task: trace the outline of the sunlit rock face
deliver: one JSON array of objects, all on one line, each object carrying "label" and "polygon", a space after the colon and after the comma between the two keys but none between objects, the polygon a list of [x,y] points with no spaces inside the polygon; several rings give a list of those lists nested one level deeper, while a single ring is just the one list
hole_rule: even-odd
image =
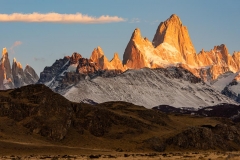
[{"label": "sunlit rock face", "polygon": [[180,66],[185,68],[192,72],[196,76],[201,78],[205,81],[211,81],[215,79],[220,75],[224,73],[229,71],[236,72],[240,69],[240,52],[234,52],[233,56],[230,55],[226,46],[227,45],[222,44],[218,46],[214,46],[212,50],[208,51],[204,51],[204,49],[199,53],[197,55],[195,49],[188,33],[187,27],[183,25],[180,19],[177,15],[173,14],[165,21],[160,23],[157,29],[154,37],[151,43],[147,38],[143,38],[141,35],[140,29],[135,29],[125,50],[123,57],[123,65],[129,68],[136,69],[145,67],[154,68],[173,66]]},{"label": "sunlit rock face", "polygon": [[196,66],[197,65],[196,60],[196,52],[192,43],[186,26],[183,26],[183,25],[180,19],[177,15],[174,14],[170,16],[170,18],[165,21],[160,23],[157,30],[152,42],[155,48],[159,48],[157,47],[163,48],[166,50],[174,51],[175,52],[175,56],[173,57],[169,57],[167,60],[171,62],[185,62],[190,65]]},{"label": "sunlit rock face", "polygon": [[123,57],[123,65],[125,65],[129,68],[137,68],[150,67],[148,61],[147,57],[148,49],[150,54],[154,54],[154,49],[151,43],[146,39],[142,38],[141,34],[140,29],[136,28],[132,34],[131,38],[125,50]]},{"label": "sunlit rock face", "polygon": [[8,52],[6,48],[3,48],[2,53],[2,57],[0,61],[0,88],[1,90],[10,89],[14,87],[13,81],[10,64],[8,56]]},{"label": "sunlit rock face", "polygon": [[123,64],[130,68],[137,68],[148,67],[152,68],[163,67],[174,64],[178,63],[182,63],[190,65],[195,67],[198,66],[198,61],[197,57],[196,52],[192,43],[186,27],[182,23],[179,17],[174,14],[170,18],[163,22],[161,22],[156,31],[153,41],[151,43],[147,38],[143,38],[141,35],[140,29],[135,29],[125,50],[123,58]]},{"label": "sunlit rock face", "polygon": [[13,60],[12,67],[11,69],[10,62],[8,56],[8,52],[6,48],[3,48],[2,53],[2,57],[0,61],[0,90],[11,89],[20,87],[26,85],[33,84],[37,82],[39,78],[37,74],[35,72],[33,68],[28,65],[27,65],[25,69],[23,70],[21,63],[16,61],[15,57]]},{"label": "sunlit rock face", "polygon": [[111,66],[115,69],[123,71],[127,69],[126,66],[123,66],[122,62],[119,57],[118,53],[114,53],[114,57],[113,58],[110,62]]},{"label": "sunlit rock face", "polygon": [[209,72],[210,70],[211,79],[215,79],[220,75],[226,72],[230,71],[235,72],[239,70],[237,63],[236,63],[234,58],[230,55],[226,46],[227,45],[221,44],[223,45],[216,46],[211,50],[209,51],[205,51],[203,50],[198,54],[199,66],[204,67],[208,66]]},{"label": "sunlit rock face", "polygon": [[234,52],[232,56],[232,57],[236,64],[237,69],[239,70],[240,68],[240,52]]},{"label": "sunlit rock face", "polygon": [[94,49],[90,58],[90,60],[91,60],[97,64],[98,68],[103,70],[106,69],[114,69],[114,68],[107,58],[104,54],[104,53],[101,47],[98,46],[98,47]]},{"label": "sunlit rock face", "polygon": [[[177,88],[181,82],[182,85],[177,92],[185,95],[182,90],[188,92],[189,96],[180,98],[175,100],[176,105],[189,106],[194,106],[196,101],[200,105],[206,102],[206,106],[215,103],[223,103],[228,102],[227,98],[223,96],[223,101],[215,97],[222,97],[221,93],[225,89],[227,95],[230,97],[236,93],[234,89],[230,91],[231,86],[228,90],[224,88],[230,84],[234,84],[240,80],[239,76],[235,75],[240,68],[240,52],[236,52],[231,56],[228,51],[226,45],[222,44],[218,46],[214,46],[209,52],[203,49],[197,54],[190,37],[186,25],[185,27],[177,15],[173,14],[165,21],[160,23],[152,41],[150,41],[142,36],[140,29],[136,28],[133,32],[123,54],[123,62],[116,52],[110,62],[100,47],[95,48],[92,52],[90,59],[84,58],[78,53],[73,53],[71,57],[65,57],[56,61],[51,67],[46,67],[42,73],[38,82],[46,85],[55,91],[66,96],[71,100],[76,101],[83,101],[87,98],[97,102],[116,100],[121,100],[138,103],[149,105],[149,99],[153,99],[154,105],[159,103],[159,94],[164,95],[161,93],[167,82],[169,85],[163,92],[169,92],[173,79],[178,78],[187,73],[186,70],[191,72],[191,76],[197,78],[200,82],[204,81],[204,86],[199,85],[197,89],[186,88],[187,82],[182,83],[183,81],[179,80],[174,87]],[[155,70],[168,69],[175,69],[175,76],[169,82],[164,80],[173,72],[164,71],[154,80],[154,76],[156,76]],[[152,85],[150,96],[143,102],[142,94],[149,89]],[[172,94],[177,91],[172,90],[166,98],[163,104],[167,104]],[[205,102],[207,98],[203,96],[208,92],[212,92],[208,94],[211,98]],[[195,93],[194,101],[188,98]],[[147,78],[149,81],[145,87],[143,84]],[[191,101],[187,104],[181,104],[182,101]],[[205,88],[200,95],[201,86]],[[136,89],[139,86],[144,86],[143,88]],[[132,91],[137,91],[137,94],[133,94]],[[120,89],[124,86],[127,90]],[[68,92],[73,87],[72,93]],[[140,73],[134,76],[131,75],[131,74]],[[121,76],[127,76],[122,80]],[[237,85],[230,85],[234,88]],[[201,97],[205,98],[200,102]],[[194,83],[192,88],[196,87]],[[136,86],[132,87],[135,82]],[[217,90],[216,94],[213,89]],[[158,81],[162,79],[162,83]],[[122,85],[115,84],[117,82]],[[159,87],[155,85],[159,83]],[[154,99],[152,98],[157,95]]]}]

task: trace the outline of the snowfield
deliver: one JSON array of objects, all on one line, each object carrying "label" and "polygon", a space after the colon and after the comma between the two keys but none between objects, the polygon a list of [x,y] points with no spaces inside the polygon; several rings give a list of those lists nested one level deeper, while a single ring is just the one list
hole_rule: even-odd
[{"label": "snowfield", "polygon": [[236,77],[238,73],[228,72],[227,72],[223,74],[218,77],[217,79],[212,82],[211,83],[212,86],[216,89],[221,92],[228,84],[232,82],[235,77]]},{"label": "snowfield", "polygon": [[99,77],[89,80],[82,80],[77,84],[73,86],[62,94],[68,99],[75,102],[80,102],[86,99],[90,99],[98,103],[110,101],[124,101],[144,106],[147,108],[151,108],[155,106],[163,104],[166,105],[170,105],[176,107],[190,107],[197,108],[214,105],[222,103],[227,103],[236,104],[236,102],[225,96],[211,86],[206,84],[199,80],[189,72],[183,69],[174,67],[170,67],[165,69],[153,69],[145,68],[137,70],[128,70],[122,74],[115,77],[107,78]]}]

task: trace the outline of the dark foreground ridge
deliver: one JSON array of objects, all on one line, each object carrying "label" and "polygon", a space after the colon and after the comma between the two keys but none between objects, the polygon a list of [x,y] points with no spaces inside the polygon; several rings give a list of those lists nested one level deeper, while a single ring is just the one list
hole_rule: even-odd
[{"label": "dark foreground ridge", "polygon": [[[16,145],[19,152],[29,152],[35,144],[44,153],[48,151],[50,146],[54,146],[53,148],[68,146],[68,150],[76,150],[77,147],[83,148],[124,152],[174,151],[221,150],[240,150],[240,125],[224,118],[217,118],[199,117],[188,115],[179,115],[167,114],[157,110],[149,109],[124,102],[109,102],[93,105],[82,103],[73,103],[53,91],[44,85],[38,84],[0,92],[0,150],[7,153],[17,152]],[[28,149],[23,149],[26,144]]]},{"label": "dark foreground ridge", "polygon": [[208,117],[220,117],[227,118],[233,121],[234,122],[240,122],[240,105],[221,103],[223,104],[213,105],[215,106],[204,107],[199,109],[195,109],[185,108],[184,107],[180,108],[176,108],[172,106],[166,105],[160,105],[156,107],[154,107],[152,108],[161,111],[165,113],[186,114],[199,116]]}]

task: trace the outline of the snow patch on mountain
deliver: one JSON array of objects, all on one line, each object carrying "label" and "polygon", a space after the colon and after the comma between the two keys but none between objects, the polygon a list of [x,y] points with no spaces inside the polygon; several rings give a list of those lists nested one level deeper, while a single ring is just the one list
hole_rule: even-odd
[{"label": "snow patch on mountain", "polygon": [[68,67],[67,72],[76,72],[76,71],[78,64],[77,62],[76,64],[72,64]]},{"label": "snow patch on mountain", "polygon": [[165,42],[161,44],[163,48],[171,52],[179,52],[175,47]]},{"label": "snow patch on mountain", "polygon": [[137,70],[128,70],[122,74],[115,77],[106,78],[100,77],[95,78],[90,80],[82,80],[76,85],[72,87],[63,94],[66,98],[72,101],[79,102],[83,101],[85,99],[90,99],[95,102],[100,103],[110,101],[124,101],[129,102],[149,108],[162,104],[169,105],[176,107],[184,107],[197,108],[224,103],[230,103],[235,104],[237,103],[223,95],[210,86],[205,84],[186,70],[174,67],[171,67],[166,69],[151,69],[145,68]]},{"label": "snow patch on mountain", "polygon": [[230,90],[237,95],[239,95],[240,93],[240,84],[239,83],[235,85],[229,85],[228,88]]},{"label": "snow patch on mountain", "polygon": [[231,72],[227,72],[221,75],[215,80],[210,83],[215,89],[221,92],[229,83],[231,83],[234,78],[235,78],[236,74],[236,73]]},{"label": "snow patch on mountain", "polygon": [[145,59],[149,62],[146,64],[150,65],[147,67],[151,68],[151,64],[168,64],[168,62],[163,60],[162,58],[154,54],[154,48],[147,46],[149,47],[144,47]]}]

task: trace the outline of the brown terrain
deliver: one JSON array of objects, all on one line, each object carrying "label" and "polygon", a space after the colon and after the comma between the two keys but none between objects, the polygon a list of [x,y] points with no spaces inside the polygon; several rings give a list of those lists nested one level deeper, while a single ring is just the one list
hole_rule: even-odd
[{"label": "brown terrain", "polygon": [[154,153],[153,157],[158,157],[166,154],[174,156],[180,156],[177,152],[182,154],[186,152],[193,153],[214,152],[238,151],[240,148],[240,125],[225,118],[212,118],[196,116],[175,114],[166,114],[157,110],[147,109],[142,106],[137,106],[130,103],[122,102],[110,102],[99,104],[93,106],[88,104],[71,102],[60,95],[54,92],[44,85],[39,84],[37,85],[31,85],[16,89],[1,91],[0,96],[0,156],[7,158],[13,155],[25,156],[34,155],[59,155],[58,159],[65,155],[86,155],[90,156],[99,155],[103,158],[108,155],[118,155],[123,157],[136,156],[137,152],[141,156],[145,156],[152,157],[150,153]]}]

